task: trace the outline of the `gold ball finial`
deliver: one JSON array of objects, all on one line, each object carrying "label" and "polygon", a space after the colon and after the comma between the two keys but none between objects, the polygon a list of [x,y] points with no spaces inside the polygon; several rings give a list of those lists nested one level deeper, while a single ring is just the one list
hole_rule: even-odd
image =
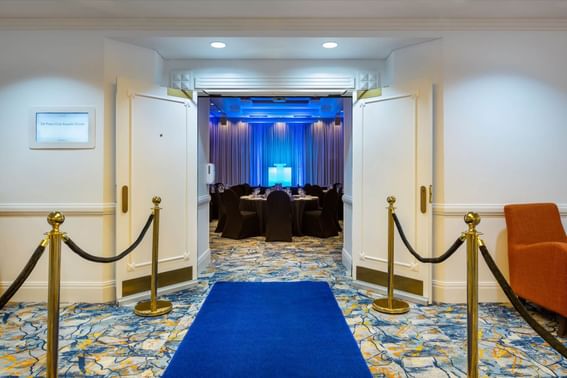
[{"label": "gold ball finial", "polygon": [[158,206],[161,202],[161,197],[157,196],[154,196],[152,199],[153,204],[156,206]]},{"label": "gold ball finial", "polygon": [[396,200],[395,196],[388,196],[387,199],[387,201],[389,205],[393,205],[396,201]]},{"label": "gold ball finial", "polygon": [[60,224],[61,224],[65,221],[65,217],[61,212],[57,211],[56,212],[52,212],[48,214],[47,221],[50,225],[55,227],[58,228]]},{"label": "gold ball finial", "polygon": [[464,216],[464,220],[466,224],[476,226],[480,223],[481,219],[479,214],[475,212],[469,212]]}]

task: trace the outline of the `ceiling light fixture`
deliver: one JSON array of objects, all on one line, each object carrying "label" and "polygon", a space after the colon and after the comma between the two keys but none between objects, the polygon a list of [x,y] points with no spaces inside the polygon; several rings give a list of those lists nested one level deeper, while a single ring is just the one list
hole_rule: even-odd
[{"label": "ceiling light fixture", "polygon": [[210,46],[217,49],[221,49],[226,47],[226,43],[218,41],[215,41],[210,43]]},{"label": "ceiling light fixture", "polygon": [[338,47],[338,43],[330,41],[322,44],[322,48],[323,47],[327,49],[333,49],[337,47]]}]

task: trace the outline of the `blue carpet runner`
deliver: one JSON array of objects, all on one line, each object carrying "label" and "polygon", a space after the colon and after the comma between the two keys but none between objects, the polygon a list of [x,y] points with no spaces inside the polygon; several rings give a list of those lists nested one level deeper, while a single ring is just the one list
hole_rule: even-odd
[{"label": "blue carpet runner", "polygon": [[370,377],[370,372],[327,282],[218,282],[213,287],[165,372],[164,377],[335,377],[347,378]]}]

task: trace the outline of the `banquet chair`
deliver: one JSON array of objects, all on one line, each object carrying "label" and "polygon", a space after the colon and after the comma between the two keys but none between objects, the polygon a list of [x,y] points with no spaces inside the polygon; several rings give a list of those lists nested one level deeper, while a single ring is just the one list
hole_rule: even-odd
[{"label": "banquet chair", "polygon": [[319,201],[320,209],[321,207],[322,209],[325,198],[325,193],[322,188],[318,185],[314,185],[311,187],[311,191],[310,195],[315,196],[319,198]]},{"label": "banquet chair", "polygon": [[337,193],[341,194],[343,190],[342,185],[342,183],[337,183],[339,182],[332,184],[333,189],[337,191]]},{"label": "banquet chair", "polygon": [[511,286],[518,297],[530,301],[559,315],[559,336],[566,336],[567,316],[567,236],[563,227],[559,211],[556,205],[552,203],[540,203],[538,204],[520,204],[508,205],[504,207],[508,236],[508,255]]},{"label": "banquet chair", "polygon": [[223,201],[223,193],[227,191],[225,189],[223,192],[219,192],[215,193],[216,199],[217,197],[218,211],[218,220],[217,225],[214,232],[217,233],[222,233],[226,224],[226,212]]},{"label": "banquet chair", "polygon": [[240,197],[244,195],[244,191],[245,191],[244,187],[240,184],[230,187],[230,189],[238,196],[236,197]]},{"label": "banquet chair", "polygon": [[335,190],[330,190],[327,194],[324,199],[323,209],[321,210],[305,211],[302,222],[303,233],[310,236],[325,238],[338,235],[337,222],[338,195]]},{"label": "banquet chair", "polygon": [[223,231],[226,220],[226,216],[222,204],[221,197],[221,193],[225,191],[225,187],[223,183],[218,182],[214,184],[214,191],[213,198],[212,202],[215,202],[217,209],[217,216],[218,220],[217,225],[214,231],[216,233],[220,233]]},{"label": "banquet chair", "polygon": [[236,239],[242,239],[248,237],[259,235],[259,221],[256,212],[244,211],[240,211],[239,206],[239,196],[232,190],[230,189],[221,194],[221,199],[226,215],[226,223],[222,232],[222,237]]},{"label": "banquet chair", "polygon": [[210,212],[209,220],[211,221],[219,218],[218,211],[218,195],[213,184],[209,189],[210,200],[209,207],[209,214]]},{"label": "banquet chair", "polygon": [[251,186],[247,183],[243,183],[245,184],[241,184],[241,185],[243,189],[243,195],[247,195],[245,196],[252,194],[252,190]]},{"label": "banquet chair", "polygon": [[266,239],[267,242],[280,241],[292,242],[292,216],[291,201],[287,193],[283,191],[273,191],[267,198],[267,206]]}]

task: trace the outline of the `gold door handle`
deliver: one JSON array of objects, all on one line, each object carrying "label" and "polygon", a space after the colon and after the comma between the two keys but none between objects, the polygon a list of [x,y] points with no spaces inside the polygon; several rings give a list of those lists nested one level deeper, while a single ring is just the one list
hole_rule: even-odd
[{"label": "gold door handle", "polygon": [[123,213],[127,213],[128,211],[128,197],[129,199],[128,192],[128,186],[124,185],[125,186],[122,186],[121,194],[122,200],[122,211]]},{"label": "gold door handle", "polygon": [[420,207],[421,213],[425,214],[427,211],[427,189],[425,186],[421,186],[420,189]]}]

